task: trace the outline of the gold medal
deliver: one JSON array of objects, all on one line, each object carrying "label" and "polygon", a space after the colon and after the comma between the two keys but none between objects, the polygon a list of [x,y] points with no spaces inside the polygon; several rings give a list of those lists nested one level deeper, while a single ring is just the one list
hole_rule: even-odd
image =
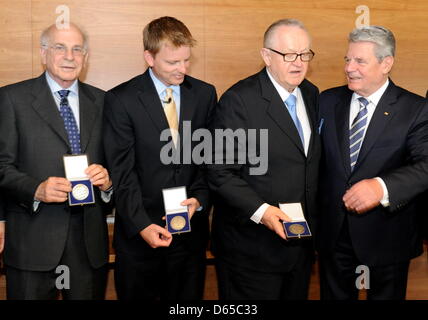
[{"label": "gold medal", "polygon": [[74,186],[72,190],[72,194],[75,199],[79,201],[85,200],[88,196],[89,194],[89,190],[87,186],[83,184],[78,184]]},{"label": "gold medal", "polygon": [[296,223],[295,224],[291,224],[288,228],[291,233],[298,235],[303,234],[305,232],[305,228],[301,225]]},{"label": "gold medal", "polygon": [[186,220],[184,217],[180,216],[176,216],[171,219],[170,224],[171,228],[175,230],[182,230],[186,225]]}]

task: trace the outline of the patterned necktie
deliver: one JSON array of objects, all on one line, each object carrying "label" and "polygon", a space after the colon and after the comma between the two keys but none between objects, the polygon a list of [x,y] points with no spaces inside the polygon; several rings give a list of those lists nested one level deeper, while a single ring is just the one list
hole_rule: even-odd
[{"label": "patterned necktie", "polygon": [[177,114],[176,105],[173,96],[173,91],[171,88],[167,88],[166,93],[164,105],[164,110],[170,129],[173,141],[175,146],[177,145],[178,125],[178,118]]},{"label": "patterned necktie", "polygon": [[288,98],[284,101],[295,125],[300,137],[303,147],[304,145],[304,139],[303,130],[300,122],[297,116],[296,103],[296,97],[292,94],[290,94]]},{"label": "patterned necktie", "polygon": [[367,119],[368,115],[367,106],[369,104],[368,100],[363,97],[358,98],[360,106],[359,111],[352,124],[350,131],[350,154],[351,170],[352,172],[357,161],[358,157],[362,144],[364,135],[367,125]]},{"label": "patterned necktie", "polygon": [[73,113],[69,105],[68,98],[67,99],[70,90],[60,90],[58,92],[61,98],[60,105],[60,114],[63,119],[65,128],[67,133],[72,153],[73,154],[80,154],[81,152],[80,139],[80,135]]}]

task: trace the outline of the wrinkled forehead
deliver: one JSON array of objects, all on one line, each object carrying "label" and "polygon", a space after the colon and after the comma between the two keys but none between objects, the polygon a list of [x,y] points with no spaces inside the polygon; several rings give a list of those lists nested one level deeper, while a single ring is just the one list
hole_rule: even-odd
[{"label": "wrinkled forehead", "polygon": [[65,29],[57,29],[56,27],[52,27],[49,31],[49,39],[52,44],[58,43],[62,44],[66,44],[72,46],[83,46],[84,42],[83,36],[80,30],[70,25],[70,27]]},{"label": "wrinkled forehead", "polygon": [[376,44],[372,42],[366,41],[360,41],[356,42],[349,42],[348,47],[346,55],[347,58],[368,58],[375,57],[375,54]]},{"label": "wrinkled forehead", "polygon": [[310,49],[311,44],[311,40],[309,35],[307,31],[297,26],[279,26],[274,32],[272,39],[272,43],[278,46],[282,49],[287,49],[291,50],[298,51],[306,49]]}]

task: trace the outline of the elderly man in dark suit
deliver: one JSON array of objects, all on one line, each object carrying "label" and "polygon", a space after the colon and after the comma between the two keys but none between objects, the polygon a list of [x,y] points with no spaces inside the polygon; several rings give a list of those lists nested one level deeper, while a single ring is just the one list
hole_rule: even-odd
[{"label": "elderly man in dark suit", "polygon": [[[262,71],[237,83],[224,93],[217,108],[214,124],[214,129],[255,130],[260,133],[257,146],[245,152],[245,163],[235,158],[233,164],[229,159],[209,167],[209,182],[214,194],[213,243],[221,299],[307,299],[313,252],[313,244],[311,238],[287,240],[282,222],[290,221],[290,217],[278,208],[279,203],[300,203],[309,226],[315,233],[314,217],[316,213],[315,201],[317,189],[318,166],[321,148],[316,126],[319,89],[305,78],[309,63],[314,55],[309,34],[301,22],[293,19],[285,19],[276,22],[267,29],[261,54],[266,66]],[[253,151],[266,161],[266,169],[256,172],[251,159]],[[215,153],[216,161],[221,162],[223,152],[228,150],[219,149]],[[262,138],[262,130],[268,130],[268,142]],[[238,147],[235,154],[242,154]]]},{"label": "elderly man in dark suit", "polygon": [[326,299],[357,299],[359,288],[366,288],[370,299],[405,299],[409,260],[421,253],[422,245],[418,228],[417,196],[428,188],[428,111],[426,99],[397,86],[388,77],[394,62],[395,38],[391,31],[378,25],[353,30],[349,36],[349,46],[345,58],[345,69],[348,85],[327,90],[320,97],[320,121],[323,125],[321,132],[324,150],[321,168],[321,203],[322,213],[319,220],[319,246],[321,261],[321,298]]},{"label": "elderly man in dark suit", "polygon": [[[182,22],[172,17],[161,17],[150,22],[143,31],[144,57],[149,67],[144,73],[112,89],[105,96],[105,146],[108,166],[111,171],[114,186],[117,212],[115,224],[114,244],[116,251],[115,283],[119,299],[202,299],[205,269],[205,253],[208,237],[209,190],[205,181],[203,166],[192,161],[184,164],[180,156],[180,161],[172,163],[162,160],[162,150],[172,145],[174,154],[184,154],[185,150],[194,150],[189,141],[178,140],[183,134],[183,128],[186,123],[191,125],[191,131],[207,128],[217,99],[214,86],[186,75],[190,67],[191,48],[195,42],[190,32]],[[172,235],[165,227],[165,211],[162,195],[163,188],[186,186],[188,199],[183,202],[182,206],[188,206],[191,219],[191,232]],[[165,141],[160,137],[164,132],[171,133],[172,139]]]},{"label": "elderly man in dark suit", "polygon": [[[101,165],[104,161],[101,129],[104,92],[99,89],[80,82],[78,77],[88,57],[86,36],[75,25],[70,24],[68,28],[57,28],[54,24],[42,32],[40,54],[47,71],[37,78],[6,86],[0,89],[0,187],[4,197],[7,226],[4,260],[6,265],[7,299],[55,299],[59,289],[65,287],[62,293],[64,299],[102,299],[105,291],[105,268],[108,256],[108,237],[105,216],[105,202],[109,201],[109,193],[101,194],[112,186],[107,170]],[[95,187],[95,204],[73,207],[67,203],[68,193],[72,190],[70,181],[65,178],[63,155],[86,153],[91,164],[85,171]]]}]

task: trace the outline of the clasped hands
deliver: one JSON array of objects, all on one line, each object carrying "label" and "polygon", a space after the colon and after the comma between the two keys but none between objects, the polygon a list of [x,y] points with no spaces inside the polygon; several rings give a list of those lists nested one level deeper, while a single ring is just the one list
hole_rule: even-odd
[{"label": "clasped hands", "polygon": [[374,208],[379,205],[383,197],[383,190],[380,182],[375,179],[364,179],[355,184],[349,189],[346,192],[342,199],[347,210],[353,212],[360,214],[364,213]]},{"label": "clasped hands", "polygon": [[[66,201],[68,197],[68,193],[72,191],[71,185],[70,181],[63,177],[50,177],[44,181],[40,184],[36,190],[35,197],[36,200],[47,203],[56,202],[62,202]],[[111,187],[112,183],[108,173],[107,169],[101,165],[97,164],[91,164],[85,171],[92,184],[97,187],[102,191],[106,191]]]}]

